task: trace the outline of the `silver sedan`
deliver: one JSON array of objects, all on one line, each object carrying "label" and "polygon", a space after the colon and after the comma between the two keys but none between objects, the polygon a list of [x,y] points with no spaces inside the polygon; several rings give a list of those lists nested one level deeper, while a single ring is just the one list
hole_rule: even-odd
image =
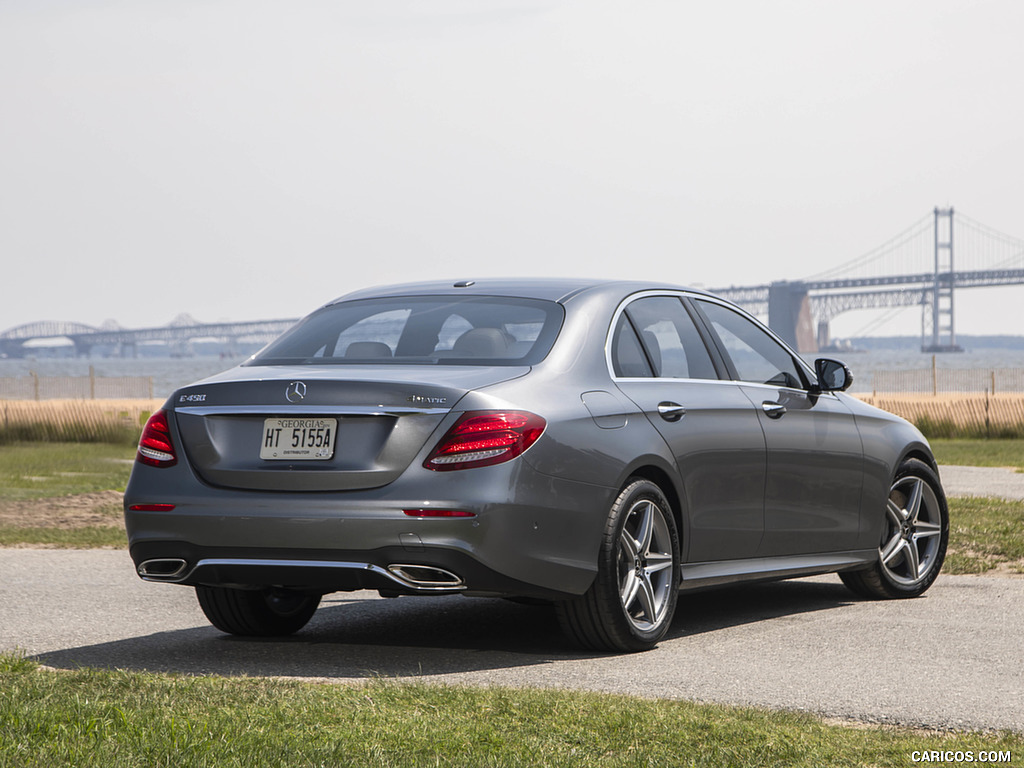
[{"label": "silver sedan", "polygon": [[852,377],[841,362],[819,358],[812,368],[755,318],[711,294],[668,285],[576,280],[469,280],[455,283],[402,285],[356,292],[319,308],[242,365],[177,391],[146,425],[124,501],[131,556],[142,579],[194,586],[201,607],[214,626],[236,635],[281,635],[302,629],[326,592],[374,589],[387,596],[451,593],[551,601],[569,638],[586,648],[629,652],[653,647],[670,628],[679,590],[834,572],[857,594],[872,598],[913,597],[924,592],[940,573],[948,538],[948,511],[930,447],[913,425],[844,394]]}]

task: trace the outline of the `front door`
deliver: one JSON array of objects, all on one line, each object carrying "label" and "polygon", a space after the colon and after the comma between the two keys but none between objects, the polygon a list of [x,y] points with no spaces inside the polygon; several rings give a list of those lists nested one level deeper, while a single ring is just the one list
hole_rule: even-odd
[{"label": "front door", "polygon": [[736,379],[760,419],[767,445],[767,479],[765,491],[765,532],[758,554],[764,556],[793,555],[856,549],[859,530],[864,461],[861,439],[853,416],[837,396],[829,393],[817,395],[809,393],[809,373],[795,361],[792,353],[761,326],[720,303],[702,300],[696,302],[727,354]]}]

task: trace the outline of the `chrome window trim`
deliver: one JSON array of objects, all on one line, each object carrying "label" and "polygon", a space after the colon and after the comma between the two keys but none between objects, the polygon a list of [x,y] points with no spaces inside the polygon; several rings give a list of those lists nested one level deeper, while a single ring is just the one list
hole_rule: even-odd
[{"label": "chrome window trim", "polygon": [[[608,372],[613,382],[644,382],[661,381],[735,384],[735,381],[728,379],[681,378],[669,377],[624,377],[616,375],[612,358],[612,347],[614,332],[620,317],[628,305],[637,300],[653,297],[667,297],[680,299],[697,295],[687,291],[674,291],[661,289],[642,291],[631,294],[621,301],[613,314],[610,326],[606,334],[605,353],[605,359]],[[709,349],[708,354],[712,355]]]},{"label": "chrome window trim", "polygon": [[[810,382],[817,382],[817,376],[813,369],[802,357],[798,352],[794,350],[771,329],[767,324],[763,323],[741,307],[712,295],[688,293],[688,298],[697,301],[703,301],[716,304],[739,314],[752,322],[757,326],[765,331],[794,358],[798,366],[803,368]],[[773,386],[755,382],[748,382],[741,379],[736,379],[740,383],[762,386]],[[804,389],[780,386],[777,389],[789,389],[800,392],[808,392]]]},{"label": "chrome window trim", "polygon": [[741,307],[709,294],[681,290],[653,289],[630,294],[621,301],[613,314],[611,322],[606,334],[605,355],[606,367],[613,382],[644,382],[657,381],[694,382],[740,384],[765,387],[775,390],[787,390],[807,394],[809,390],[779,385],[768,385],[761,382],[748,382],[741,379],[705,379],[658,377],[624,377],[616,376],[612,356],[612,346],[614,331],[621,315],[629,304],[637,300],[652,297],[668,297],[713,303],[738,313],[765,331],[794,358],[798,366],[802,367],[810,382],[817,382],[817,376],[812,367],[771,329]]}]

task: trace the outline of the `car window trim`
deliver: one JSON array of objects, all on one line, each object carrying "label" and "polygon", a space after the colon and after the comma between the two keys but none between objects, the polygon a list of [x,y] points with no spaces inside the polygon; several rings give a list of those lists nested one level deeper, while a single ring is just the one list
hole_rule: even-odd
[{"label": "car window trim", "polygon": [[[768,326],[738,306],[710,295],[691,295],[694,310],[698,313],[704,326],[712,337],[716,347],[729,368],[732,379],[740,383],[756,386],[764,386],[775,390],[784,389],[806,393],[810,391],[811,382],[817,382],[817,377],[800,355],[796,352]],[[741,379],[717,332],[700,306],[700,302],[707,302],[735,312],[762,329],[788,353],[804,379],[802,387],[792,387],[785,385],[769,385],[762,382],[749,382]]]},{"label": "car window trim", "polygon": [[[711,338],[703,327],[703,322],[694,318],[694,313],[687,305],[688,292],[661,289],[641,291],[629,295],[620,302],[613,314],[606,338],[605,355],[607,370],[613,381],[634,382],[669,381],[679,382],[734,383],[717,347],[708,343]],[[615,372],[613,353],[614,332],[621,315],[625,314],[626,320],[633,329],[650,368],[654,371],[646,345],[626,311],[627,307],[635,301],[653,297],[666,297],[678,299],[694,325],[710,357],[718,379],[661,377],[656,375],[649,377],[628,377],[618,376]]]},{"label": "car window trim", "polygon": [[[628,377],[631,378],[639,378],[648,379],[659,378],[658,374],[649,350],[642,337],[642,335],[628,312],[624,311],[618,316],[625,319],[625,325],[632,331],[633,337],[637,344],[651,373],[649,377]],[[615,330],[618,326],[618,320],[612,330],[612,343],[614,348],[615,334]]]}]

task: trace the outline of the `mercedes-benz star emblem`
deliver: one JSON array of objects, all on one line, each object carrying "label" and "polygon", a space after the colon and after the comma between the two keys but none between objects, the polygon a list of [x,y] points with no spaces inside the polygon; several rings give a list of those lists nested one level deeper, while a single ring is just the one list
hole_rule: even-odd
[{"label": "mercedes-benz star emblem", "polygon": [[298,402],[304,399],[306,394],[306,386],[304,382],[296,381],[288,384],[286,391],[286,399],[292,403]]}]

